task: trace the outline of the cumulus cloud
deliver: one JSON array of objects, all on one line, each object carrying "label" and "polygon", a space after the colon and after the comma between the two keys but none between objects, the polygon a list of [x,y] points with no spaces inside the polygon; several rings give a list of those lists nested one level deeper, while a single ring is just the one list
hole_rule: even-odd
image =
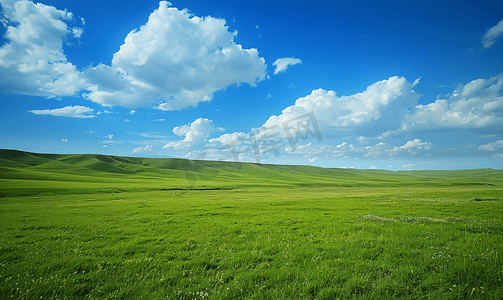
[{"label": "cumulus cloud", "polygon": [[38,110],[30,110],[29,112],[39,115],[47,115],[60,116],[76,118],[95,118],[95,115],[89,114],[95,111],[94,110],[88,107],[82,106],[66,106],[66,107],[54,109]]},{"label": "cumulus cloud", "polygon": [[315,116],[321,130],[335,134],[340,133],[347,134],[358,130],[362,132],[385,128],[396,128],[400,123],[398,116],[406,114],[409,108],[415,106],[420,95],[411,89],[413,85],[404,78],[395,76],[372,84],[363,92],[348,96],[337,97],[336,91],[320,89],[313,90],[311,94],[296,100],[295,105],[285,108],[280,115],[270,117],[263,126],[269,128],[280,126],[286,122],[312,112]]},{"label": "cumulus cloud", "polygon": [[280,58],[276,60],[273,64],[273,66],[276,66],[274,73],[274,75],[278,74],[282,72],[285,72],[288,67],[291,66],[298,64],[301,64],[302,62],[300,59],[296,58],[284,57],[286,58]]},{"label": "cumulus cloud", "polygon": [[475,129],[486,128],[494,126],[498,127],[503,124],[503,98],[501,94],[503,87],[503,74],[487,79],[476,79],[465,85],[461,85],[452,93],[448,99],[438,99],[434,102],[426,105],[416,105],[409,114],[404,115],[400,129],[383,133],[382,138],[395,134],[413,131],[437,130],[450,129]]},{"label": "cumulus cloud", "polygon": [[144,147],[138,147],[134,149],[132,153],[134,154],[139,153],[145,153],[153,150],[153,146],[152,145],[148,145]]},{"label": "cumulus cloud", "polygon": [[[372,132],[382,133],[382,128],[395,128],[401,124],[398,116],[406,114],[410,108],[416,106],[420,95],[411,89],[419,81],[409,82],[403,77],[390,77],[389,79],[380,81],[371,85],[363,92],[348,96],[338,97],[335,91],[321,89],[313,90],[311,94],[296,100],[295,104],[284,109],[280,115],[271,117],[259,128],[253,128],[250,133],[237,132],[223,135],[217,138],[212,139],[206,144],[206,148],[225,146],[231,146],[240,154],[245,152],[260,158],[262,154],[273,152],[277,157],[279,150],[291,154],[297,154],[301,153],[311,158],[348,156],[359,157],[378,155],[386,156],[401,155],[419,150],[429,149],[432,144],[415,140],[400,147],[391,147],[388,143],[367,148],[354,146],[345,142],[336,146],[319,144],[324,138],[345,137],[352,134],[358,135],[358,141],[369,143],[371,140],[357,134]],[[308,143],[304,145],[299,145],[300,138]],[[311,143],[308,138],[313,139]],[[381,146],[383,150],[379,153]]]},{"label": "cumulus cloud", "polygon": [[147,23],[129,33],[119,51],[114,54],[111,66],[102,64],[85,70],[84,75],[90,84],[85,98],[106,106],[118,105],[131,108],[150,106],[163,110],[179,110],[187,107],[196,106],[200,101],[211,101],[214,92],[235,84],[247,83],[253,86],[258,82],[265,79],[267,66],[264,59],[260,57],[256,49],[245,49],[233,41],[238,32],[229,32],[225,20],[214,18],[210,16],[203,18],[191,15],[188,11],[170,7],[170,3],[161,0],[158,8],[150,16]]},{"label": "cumulus cloud", "polygon": [[131,115],[135,113],[137,111],[133,110],[132,110],[128,113]]},{"label": "cumulus cloud", "polygon": [[250,135],[242,132],[234,132],[236,133],[224,134],[217,138],[210,139],[208,142],[213,144],[214,145],[218,145],[214,143],[218,143],[221,145],[228,145],[230,144],[235,145],[239,144]]},{"label": "cumulus cloud", "polygon": [[85,81],[80,77],[80,73],[72,63],[68,62],[63,50],[63,43],[70,44],[69,40],[78,38],[82,35],[83,29],[69,26],[73,20],[73,16],[70,12],[59,10],[54,7],[28,1],[1,0],[3,19],[6,29],[5,38],[8,42],[0,48],[0,76],[9,80],[0,80],[0,91],[7,94],[23,94],[36,96],[53,97],[71,96],[85,88]]},{"label": "cumulus cloud", "polygon": [[174,133],[178,136],[186,136],[183,140],[176,142],[171,142],[163,146],[163,148],[168,148],[181,149],[191,147],[203,146],[210,134],[217,131],[223,131],[224,129],[219,127],[215,127],[213,121],[206,118],[199,118],[190,124],[181,126],[178,126],[173,129],[173,133]]},{"label": "cumulus cloud", "polygon": [[121,106],[129,108],[152,107],[164,110],[178,110],[196,105],[200,102],[212,100],[214,92],[224,89],[234,84],[249,84],[253,86],[265,79],[267,66],[256,49],[245,49],[234,41],[238,32],[230,32],[224,20],[208,16],[203,18],[191,15],[188,11],[170,7],[170,3],[161,0],[158,8],[150,16],[147,23],[129,33],[119,51],[114,54],[111,65],[99,64],[79,71],[66,57],[63,50],[63,44],[72,44],[71,39],[76,40],[83,35],[83,29],[72,25],[74,21],[72,13],[29,1],[0,0],[3,12],[3,22],[7,27],[5,37],[9,42],[0,48],[0,74],[9,80],[0,81],[0,88],[3,93],[55,97],[71,96],[82,90],[85,98],[105,106]]},{"label": "cumulus cloud", "polygon": [[404,145],[397,148],[397,150],[405,150],[410,152],[411,151],[414,149],[423,149],[427,150],[431,149],[432,143],[424,142],[423,142],[419,139],[415,139],[411,141],[409,141]]},{"label": "cumulus cloud", "polygon": [[503,18],[502,20],[497,23],[497,24],[486,31],[482,38],[482,43],[484,48],[488,48],[492,46],[496,41],[497,39],[503,35]]},{"label": "cumulus cloud", "polygon": [[373,146],[368,146],[364,147],[364,151],[366,152],[365,157],[401,157],[409,155],[413,155],[417,154],[421,150],[430,150],[434,143],[423,142],[419,139],[414,139],[401,146],[391,147],[388,143],[380,142]]},{"label": "cumulus cloud", "polygon": [[503,140],[498,140],[498,141],[490,143],[484,145],[480,145],[478,148],[479,151],[494,151],[498,149],[503,148]]}]

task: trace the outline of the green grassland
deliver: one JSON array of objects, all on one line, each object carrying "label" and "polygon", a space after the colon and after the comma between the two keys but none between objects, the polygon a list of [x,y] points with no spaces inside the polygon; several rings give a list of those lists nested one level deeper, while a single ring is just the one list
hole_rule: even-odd
[{"label": "green grassland", "polygon": [[0,299],[349,299],[502,299],[503,288],[503,171],[488,169],[473,170],[392,172],[380,170],[346,170],[299,166],[289,166],[175,159],[118,157],[101,155],[56,155],[0,150]]}]

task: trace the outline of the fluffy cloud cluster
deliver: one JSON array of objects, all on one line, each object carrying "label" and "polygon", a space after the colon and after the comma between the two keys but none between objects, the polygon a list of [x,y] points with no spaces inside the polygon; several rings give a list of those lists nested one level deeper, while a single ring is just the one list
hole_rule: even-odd
[{"label": "fluffy cloud cluster", "polygon": [[[503,74],[487,79],[476,79],[464,85],[460,85],[447,99],[438,99],[434,102],[426,105],[418,105],[419,94],[412,89],[420,81],[408,82],[404,77],[393,77],[372,84],[363,92],[348,96],[338,97],[335,91],[321,89],[313,90],[311,94],[296,100],[295,105],[285,108],[280,115],[270,117],[262,127],[269,128],[281,127],[285,124],[309,113],[313,113],[323,134],[329,137],[339,137],[351,135],[357,135],[360,142],[367,142],[367,137],[377,137],[384,138],[394,135],[414,132],[417,133],[434,130],[457,129],[462,130],[500,127],[503,123],[503,97],[500,93],[503,89]],[[293,129],[284,133],[286,135],[293,133]]]},{"label": "fluffy cloud cluster", "polygon": [[296,58],[291,58],[287,57],[285,58],[280,58],[276,60],[273,64],[273,66],[276,66],[274,73],[274,75],[276,75],[282,72],[285,72],[288,67],[291,66],[298,64],[301,64],[302,62],[300,59]]},{"label": "fluffy cloud cluster", "polygon": [[83,32],[81,28],[69,27],[73,20],[72,13],[59,10],[51,6],[26,1],[0,0],[2,7],[3,17],[2,21],[7,28],[5,38],[10,41],[0,48],[0,76],[6,80],[0,80],[0,89],[3,93],[14,94],[23,94],[48,97],[58,97],[75,95],[76,91],[82,90],[85,86],[84,80],[79,77],[80,73],[72,63],[68,62],[63,52],[63,43],[68,43],[72,39],[79,38]]},{"label": "fluffy cloud cluster", "polygon": [[178,110],[191,106],[196,106],[198,102],[211,100],[214,92],[235,84],[246,83],[253,85],[265,78],[266,72],[265,60],[260,57],[256,49],[244,49],[233,41],[237,32],[229,32],[225,20],[208,17],[202,18],[192,15],[186,10],[173,9],[167,1],[161,1],[158,8],[151,14],[147,23],[129,33],[119,51],[114,54],[111,66],[101,64],[95,67],[87,69],[84,74],[89,84],[87,98],[97,103],[108,106],[138,107],[152,105],[161,110]]},{"label": "fluffy cloud cluster", "polygon": [[10,78],[0,82],[0,88],[5,93],[13,93],[52,97],[70,96],[85,90],[84,97],[105,106],[121,106],[130,108],[143,107],[153,107],[163,110],[178,110],[196,105],[202,101],[211,101],[214,92],[232,85],[245,83],[253,85],[265,78],[267,65],[256,49],[245,49],[233,41],[238,33],[229,31],[225,21],[210,16],[203,18],[191,15],[187,10],[180,10],[170,7],[170,3],[161,0],[158,8],[150,16],[147,23],[128,34],[118,52],[113,55],[112,65],[99,64],[81,71],[68,61],[63,51],[63,44],[80,37],[84,31],[80,28],[70,27],[73,17],[70,12],[58,10],[54,7],[27,1],[0,0],[4,16],[4,23],[9,24],[5,38],[10,42],[0,48],[0,73],[3,78]]},{"label": "fluffy cloud cluster", "polygon": [[[279,116],[271,116],[261,128],[250,130],[254,133],[233,132],[210,140],[206,148],[216,148],[231,144],[240,154],[251,147],[256,152],[256,144],[253,144],[252,136],[258,139],[261,134],[267,135],[276,134],[275,139],[282,139],[282,151],[292,154],[300,153],[309,158],[334,157],[356,158],[375,157],[402,157],[419,154],[432,155],[430,151],[433,143],[420,140],[422,133],[438,130],[455,130],[499,128],[503,122],[503,98],[500,93],[503,88],[503,74],[489,79],[477,79],[465,85],[461,85],[446,99],[440,99],[428,105],[418,105],[417,101],[420,96],[412,89],[420,81],[409,82],[404,78],[394,77],[372,84],[363,92],[348,96],[338,97],[335,92],[321,89],[313,90],[311,94],[300,98],[293,105],[285,108]],[[318,144],[323,140],[333,141],[341,138],[348,140],[354,139],[361,144],[369,144],[374,141],[374,146],[355,146],[347,142],[337,145]],[[391,135],[407,138],[402,146],[392,146],[384,141]],[[303,140],[312,139],[312,143],[290,148],[292,140],[299,141],[298,137],[304,135]],[[499,142],[480,146],[479,150],[490,150],[499,148]],[[410,135],[420,137],[411,140]],[[320,128],[314,128],[315,121]],[[379,143],[375,142],[377,138],[381,139]]]},{"label": "fluffy cloud cluster", "polygon": [[498,141],[479,146],[478,150],[487,151],[495,151],[501,148],[503,148],[503,140],[498,140]]},{"label": "fluffy cloud cluster", "polygon": [[94,111],[94,110],[88,107],[80,106],[67,106],[65,107],[56,109],[36,110],[30,110],[29,112],[39,115],[47,115],[60,116],[76,118],[95,118],[95,115],[90,114]]},{"label": "fluffy cloud cluster", "polygon": [[408,114],[404,116],[400,129],[384,133],[383,137],[395,134],[414,131],[453,129],[477,129],[482,128],[495,127],[503,125],[503,97],[501,94],[503,87],[503,74],[489,79],[476,79],[465,85],[461,85],[452,93],[448,99],[438,99],[434,102],[426,105],[418,105]]},{"label": "fluffy cloud cluster", "polygon": [[295,105],[285,108],[280,116],[271,116],[263,126],[270,128],[278,126],[304,115],[312,112],[323,131],[329,131],[333,134],[340,133],[345,134],[355,132],[357,129],[364,132],[378,128],[393,128],[399,125],[399,120],[396,116],[405,115],[410,107],[417,105],[417,99],[421,96],[412,90],[417,81],[410,83],[405,78],[396,76],[375,83],[369,86],[366,91],[349,96],[338,97],[335,91],[321,89],[313,90],[311,94],[296,100]]},{"label": "fluffy cloud cluster", "polygon": [[213,121],[206,118],[199,118],[192,123],[188,125],[178,126],[173,129],[173,133],[179,136],[186,136],[183,140],[176,142],[171,142],[163,146],[163,148],[169,148],[180,149],[192,147],[199,147],[203,145],[206,141],[210,134],[217,131],[223,131],[224,129],[219,127],[215,127]]},{"label": "fluffy cloud cluster", "polygon": [[498,38],[502,36],[503,34],[503,19],[500,21],[494,26],[487,30],[487,31],[482,38],[482,43],[484,48],[488,48],[492,46]]},{"label": "fluffy cloud cluster", "polygon": [[217,138],[210,139],[208,142],[210,142],[205,146],[208,147],[214,147],[218,145],[238,145],[242,143],[247,137],[248,139],[250,135],[242,132],[236,132],[234,133],[228,134],[224,134]]}]

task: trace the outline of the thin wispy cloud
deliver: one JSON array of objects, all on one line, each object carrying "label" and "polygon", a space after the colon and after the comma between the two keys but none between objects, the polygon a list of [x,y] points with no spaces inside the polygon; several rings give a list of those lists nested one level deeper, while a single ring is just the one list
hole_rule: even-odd
[{"label": "thin wispy cloud", "polygon": [[488,48],[494,45],[497,40],[503,36],[503,18],[502,20],[497,23],[497,24],[486,31],[482,38],[482,43],[484,48]]},{"label": "thin wispy cloud", "polygon": [[153,146],[152,145],[148,145],[144,147],[138,147],[134,149],[132,153],[134,154],[139,153],[146,153],[153,150]]},{"label": "thin wispy cloud", "polygon": [[97,116],[90,114],[95,110],[88,107],[75,105],[77,106],[68,106],[61,108],[56,109],[34,110],[30,110],[31,113],[39,115],[47,115],[67,117],[76,118],[94,118]]}]

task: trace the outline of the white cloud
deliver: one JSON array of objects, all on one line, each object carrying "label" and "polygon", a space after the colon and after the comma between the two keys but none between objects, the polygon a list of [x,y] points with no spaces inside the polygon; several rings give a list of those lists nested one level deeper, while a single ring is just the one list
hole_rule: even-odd
[{"label": "white cloud", "polygon": [[101,110],[97,112],[97,115],[100,115],[104,113],[105,114],[109,114],[113,113],[113,112],[106,110],[105,110],[102,112]]},{"label": "white cloud", "polygon": [[432,143],[425,142],[421,142],[421,140],[419,139],[415,139],[411,141],[409,141],[404,145],[397,148],[395,149],[400,150],[404,150],[411,151],[411,150],[416,148],[419,149],[423,149],[427,150],[431,149]]},{"label": "white cloud", "polygon": [[223,131],[223,128],[215,127],[213,121],[206,118],[199,118],[192,123],[188,125],[178,126],[173,129],[173,133],[179,136],[185,136],[184,140],[176,142],[171,142],[163,146],[163,148],[168,148],[181,149],[191,147],[203,146],[206,140],[210,135],[212,133],[218,131]]},{"label": "white cloud", "polygon": [[273,66],[276,66],[274,73],[274,75],[279,74],[277,73],[285,72],[288,67],[291,66],[302,63],[300,59],[296,58],[291,58],[287,57],[285,58],[280,58],[276,60],[273,64]]},{"label": "white cloud", "polygon": [[478,149],[479,151],[483,150],[481,151],[495,151],[496,149],[492,147],[491,143],[484,145],[480,145]]},{"label": "white cloud", "polygon": [[100,64],[80,71],[68,61],[63,51],[63,43],[72,44],[71,40],[81,38],[83,29],[69,25],[74,21],[72,13],[41,4],[25,1],[0,0],[3,12],[2,22],[8,25],[5,37],[9,42],[0,48],[0,75],[11,80],[0,82],[0,89],[4,93],[54,97],[72,96],[81,91],[86,91],[83,97],[105,106],[121,106],[130,108],[143,107],[152,107],[164,110],[178,110],[197,105],[200,101],[212,101],[213,93],[235,84],[247,83],[253,86],[266,78],[267,67],[264,59],[260,57],[257,49],[245,49],[234,41],[238,32],[230,32],[224,20],[209,16],[202,18],[191,15],[187,10],[180,10],[170,7],[170,3],[161,0],[158,8],[150,16],[147,23],[129,33],[119,51],[114,54],[111,66]]},{"label": "white cloud", "polygon": [[135,113],[137,111],[133,110],[132,110],[128,113],[131,115]]},{"label": "white cloud", "polygon": [[82,35],[83,29],[75,27],[71,29],[68,25],[73,19],[72,13],[39,3],[36,4],[30,1],[15,1],[1,0],[4,24],[7,25],[5,37],[8,42],[0,48],[0,73],[1,77],[10,79],[0,81],[0,89],[2,93],[13,94],[24,94],[37,96],[52,97],[73,96],[76,92],[85,88],[85,81],[79,77],[80,73],[72,63],[68,62],[63,52],[63,42],[69,44],[69,40],[78,38]]},{"label": "white cloud", "polygon": [[405,114],[400,129],[383,133],[382,137],[386,137],[392,135],[406,132],[415,131],[450,129],[474,129],[485,128],[493,126],[497,127],[503,125],[503,98],[500,93],[503,88],[503,74],[489,79],[476,79],[465,85],[461,85],[450,95],[449,99],[438,99],[434,102],[426,105],[417,105],[409,114]]},{"label": "white cloud", "polygon": [[503,148],[503,140],[498,140],[498,141],[486,144],[487,145],[480,145],[478,148],[479,151],[494,151],[498,149]]},{"label": "white cloud", "polygon": [[[372,140],[358,134],[375,131],[375,135],[382,133],[383,128],[395,128],[401,124],[400,116],[406,114],[410,108],[416,106],[420,95],[412,90],[412,86],[418,83],[417,79],[412,84],[402,77],[390,77],[389,79],[380,81],[371,85],[363,92],[348,96],[338,97],[335,92],[322,89],[313,90],[311,94],[296,100],[295,104],[284,109],[280,115],[271,117],[258,129],[252,129],[253,134],[240,132],[223,135],[217,139],[211,139],[206,147],[217,147],[219,141],[222,145],[229,144],[245,147],[240,144],[253,142],[251,137],[272,136],[275,142],[281,139],[279,147],[289,154],[297,154],[301,153],[310,157],[370,157],[387,157],[413,155],[422,150],[429,150],[433,144],[416,139],[398,147],[393,147],[385,143],[380,143],[373,146],[357,147],[346,142],[336,146],[319,144],[325,138],[330,140],[336,137],[347,137],[352,134],[356,135],[359,142],[368,144]],[[313,139],[305,145],[296,145],[299,141],[298,136],[304,140]],[[251,145],[256,155],[265,151],[257,151],[257,145]],[[294,137],[295,144],[291,145],[292,140],[287,138]],[[242,149],[236,149],[239,153]]]},{"label": "white cloud", "polygon": [[62,139],[62,142],[67,142],[69,140],[67,139]]},{"label": "white cloud", "polygon": [[156,122],[162,122],[167,120],[165,119],[156,119],[152,121]]},{"label": "white cloud", "polygon": [[124,123],[125,121],[126,123],[131,121],[128,119],[124,119]]},{"label": "white cloud", "polygon": [[95,115],[91,115],[90,113],[94,111],[94,110],[88,107],[80,106],[67,106],[65,107],[56,109],[36,110],[30,110],[29,112],[40,115],[47,115],[60,116],[76,118],[95,118]]},{"label": "white cloud", "polygon": [[372,166],[368,169],[370,169],[375,170],[379,168],[375,165]]},{"label": "white cloud", "polygon": [[420,95],[412,90],[412,84],[402,77],[395,76],[375,83],[369,86],[366,91],[349,96],[338,97],[335,91],[321,89],[313,90],[311,94],[296,100],[295,105],[285,108],[280,116],[271,116],[263,126],[273,128],[308,113],[313,112],[320,127],[323,132],[331,135],[344,134],[355,132],[382,130],[382,128],[396,128],[401,123],[397,116],[405,115],[409,108],[415,106]]},{"label": "white cloud", "polygon": [[230,145],[230,144],[234,145],[238,145],[248,137],[250,136],[242,132],[233,132],[235,133],[228,134],[224,134],[217,138],[210,139],[208,142],[211,143],[219,143],[222,145]]},{"label": "white cloud", "polygon": [[106,136],[106,138],[111,139],[113,139],[114,135],[110,135]]},{"label": "white cloud", "polygon": [[392,157],[399,156],[404,156],[405,154],[412,155],[416,154],[421,150],[430,150],[434,143],[423,142],[419,139],[414,139],[401,146],[392,147],[386,143],[381,142],[373,146],[369,146],[365,147],[365,150],[368,151],[365,155],[367,157],[379,157],[388,156]]},{"label": "white cloud", "polygon": [[129,33],[119,51],[114,54],[111,66],[101,64],[85,70],[85,76],[90,84],[86,98],[106,106],[118,105],[132,108],[149,106],[164,110],[179,110],[187,107],[196,106],[200,101],[211,101],[214,92],[235,84],[247,83],[253,86],[258,82],[265,79],[267,66],[256,49],[245,49],[233,41],[237,33],[229,31],[225,21],[208,16],[204,18],[193,16],[186,10],[178,10],[165,1],[161,1],[158,8],[150,16],[147,23]]},{"label": "white cloud", "polygon": [[132,153],[134,154],[135,153],[143,153],[148,152],[153,150],[153,146],[152,145],[148,145],[144,147],[138,147],[134,149]]},{"label": "white cloud", "polygon": [[72,31],[73,35],[77,38],[80,38],[81,37],[83,33],[83,29],[81,28],[74,27],[73,29],[72,27]]},{"label": "white cloud", "polygon": [[482,43],[484,48],[488,48],[492,46],[496,41],[497,39],[503,35],[503,19],[500,21],[494,26],[486,31],[482,38]]}]

